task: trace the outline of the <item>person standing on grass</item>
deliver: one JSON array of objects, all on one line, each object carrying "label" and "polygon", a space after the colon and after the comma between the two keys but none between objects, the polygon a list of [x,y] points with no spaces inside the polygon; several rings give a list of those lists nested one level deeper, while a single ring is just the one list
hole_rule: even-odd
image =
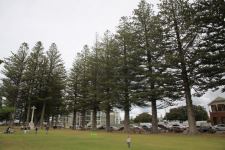
[{"label": "person standing on grass", "polygon": [[10,129],[11,131],[10,127],[7,127],[6,131],[5,132],[6,134],[10,134]]},{"label": "person standing on grass", "polygon": [[46,130],[46,134],[48,134],[49,126],[47,124],[45,130]]},{"label": "person standing on grass", "polygon": [[35,129],[35,133],[36,135],[38,131],[38,127],[36,125]]},{"label": "person standing on grass", "polygon": [[27,126],[25,126],[24,129],[24,134],[28,133],[27,132]]},{"label": "person standing on grass", "polygon": [[129,150],[131,147],[131,138],[128,134],[127,140],[126,140]]}]

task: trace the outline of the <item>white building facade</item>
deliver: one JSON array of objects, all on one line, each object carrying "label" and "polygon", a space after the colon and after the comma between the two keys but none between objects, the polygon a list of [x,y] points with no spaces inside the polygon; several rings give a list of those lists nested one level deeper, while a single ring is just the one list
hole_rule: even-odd
[{"label": "white building facade", "polygon": [[[58,120],[59,118],[58,124],[66,128],[71,128],[73,125],[73,115],[72,113],[67,116],[59,116]],[[119,125],[121,121],[119,112],[118,111],[114,111],[110,113],[110,125],[113,126],[117,126]],[[97,113],[97,126],[106,126],[106,116],[105,112],[99,111]],[[85,115],[85,123],[86,127],[91,127],[92,123],[92,111],[87,111]],[[80,127],[81,125],[81,113],[77,112],[76,117],[76,127]]]}]

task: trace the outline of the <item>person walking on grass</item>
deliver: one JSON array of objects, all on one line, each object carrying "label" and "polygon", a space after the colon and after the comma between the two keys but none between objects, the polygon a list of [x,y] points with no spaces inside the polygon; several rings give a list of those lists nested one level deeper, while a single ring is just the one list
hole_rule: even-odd
[{"label": "person walking on grass", "polygon": [[131,147],[131,138],[128,134],[127,140],[126,140],[129,150]]},{"label": "person walking on grass", "polygon": [[38,131],[38,127],[36,125],[35,129],[35,133],[36,135]]},{"label": "person walking on grass", "polygon": [[27,132],[27,126],[25,126],[24,129],[24,134],[28,133]]},{"label": "person walking on grass", "polygon": [[6,134],[10,134],[11,133],[10,130],[11,130],[10,126],[8,127],[7,128],[5,132]]},{"label": "person walking on grass", "polygon": [[46,130],[46,134],[48,134],[49,126],[47,124],[45,130]]}]

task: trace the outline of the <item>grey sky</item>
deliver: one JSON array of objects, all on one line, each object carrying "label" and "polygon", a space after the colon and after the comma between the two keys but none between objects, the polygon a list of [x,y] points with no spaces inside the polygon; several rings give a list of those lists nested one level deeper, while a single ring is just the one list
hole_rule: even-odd
[{"label": "grey sky", "polygon": [[[132,14],[133,9],[137,8],[138,0],[0,0],[0,58],[7,57],[10,55],[10,51],[16,52],[22,42],[28,42],[30,49],[31,49],[37,41],[42,41],[46,51],[52,42],[56,43],[66,65],[67,70],[71,67],[73,59],[75,58],[76,53],[80,51],[85,44],[92,46],[95,40],[95,36],[96,32],[101,35],[108,29],[113,32],[114,32],[121,16],[128,16]],[[209,102],[218,95],[225,97],[225,94],[210,92],[200,98],[194,98],[194,103],[206,106]],[[149,109],[134,108],[131,112],[131,116],[135,116],[143,111],[149,111]],[[147,0],[155,5],[159,0]],[[165,113],[165,110],[159,110],[159,115]],[[2,69],[1,65],[0,69]]]},{"label": "grey sky", "polygon": [[[42,41],[46,50],[47,50],[52,42],[56,43],[61,53],[66,64],[66,68],[69,68],[76,53],[80,51],[84,44],[93,45],[96,32],[101,35],[108,29],[113,32],[118,24],[120,17],[131,15],[134,8],[136,8],[139,0],[0,0],[0,21],[1,19],[0,28],[0,57],[7,57],[10,55],[10,51],[16,51],[22,42],[27,42],[31,49],[38,40]],[[155,4],[157,1],[152,0]]]},{"label": "grey sky", "polygon": [[[100,34],[100,37],[107,29],[114,33],[119,20],[122,16],[130,16],[140,0],[0,0],[0,21],[1,19],[0,28],[0,59],[10,56],[10,51],[16,52],[22,42],[27,42],[31,50],[37,41],[42,41],[46,51],[52,42],[56,43],[65,63],[67,70],[71,67],[77,52],[79,52],[85,44],[92,46],[95,40],[96,33]],[[132,112],[134,116],[143,109],[135,108]],[[147,0],[153,4],[157,4],[158,0]],[[0,71],[2,68],[1,64]],[[2,77],[1,73],[0,77]]]}]

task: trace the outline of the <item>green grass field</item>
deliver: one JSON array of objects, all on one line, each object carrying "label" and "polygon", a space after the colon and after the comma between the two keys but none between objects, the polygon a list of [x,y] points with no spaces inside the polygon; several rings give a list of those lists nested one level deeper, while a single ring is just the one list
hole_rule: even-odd
[{"label": "green grass field", "polygon": [[[50,130],[47,136],[44,131],[40,131],[36,136],[33,131],[24,135],[20,130],[15,133],[9,135],[0,133],[0,150],[124,150],[128,149],[126,143],[127,134],[119,133],[111,133],[99,132],[83,131],[61,130]],[[132,142],[131,150],[225,150],[225,135],[201,135],[193,136],[178,134],[167,134],[147,135],[131,134]]]}]

